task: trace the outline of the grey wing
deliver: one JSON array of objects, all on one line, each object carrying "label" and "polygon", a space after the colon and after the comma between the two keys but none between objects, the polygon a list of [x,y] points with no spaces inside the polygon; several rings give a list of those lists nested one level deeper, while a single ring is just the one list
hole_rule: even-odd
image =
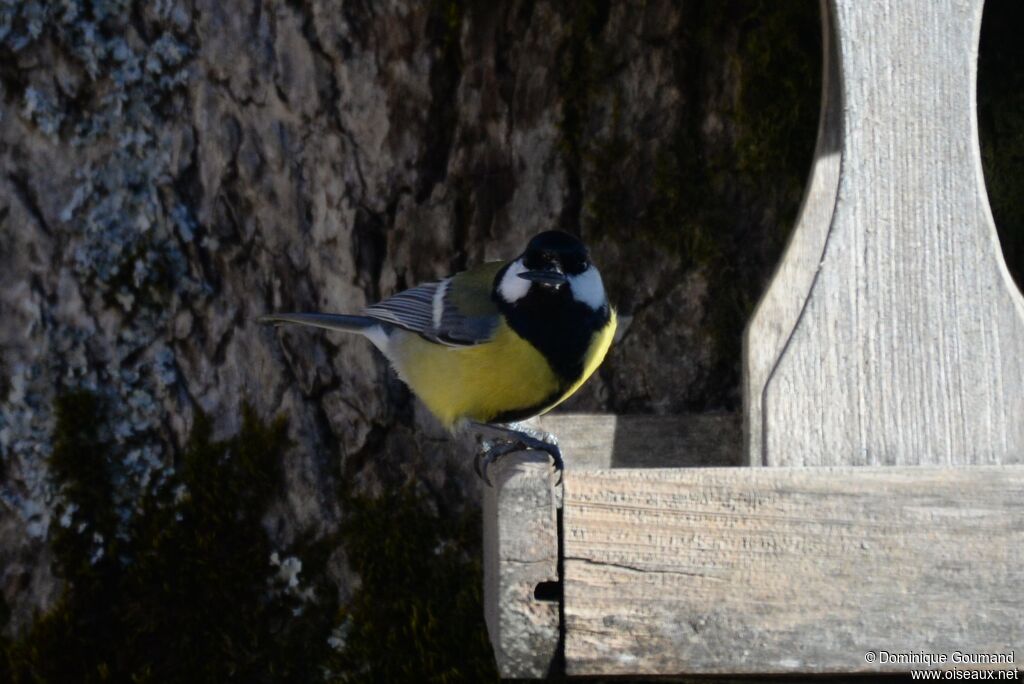
[{"label": "grey wing", "polygon": [[498,311],[482,315],[464,315],[449,295],[448,289],[452,279],[448,278],[440,281],[425,283],[396,294],[365,309],[364,314],[373,318],[419,334],[432,341],[451,346],[471,346],[491,340],[499,322]]},{"label": "grey wing", "polygon": [[437,281],[423,284],[396,294],[389,298],[369,306],[364,310],[364,314],[385,322],[416,332],[423,332],[433,328],[433,303],[438,287],[446,281]]}]

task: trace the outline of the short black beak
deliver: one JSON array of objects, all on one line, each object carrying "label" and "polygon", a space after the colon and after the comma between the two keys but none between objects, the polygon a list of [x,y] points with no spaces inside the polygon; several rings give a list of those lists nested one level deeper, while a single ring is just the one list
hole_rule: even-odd
[{"label": "short black beak", "polygon": [[529,281],[546,285],[558,286],[567,283],[567,276],[560,272],[552,270],[533,270],[517,274],[519,277]]}]

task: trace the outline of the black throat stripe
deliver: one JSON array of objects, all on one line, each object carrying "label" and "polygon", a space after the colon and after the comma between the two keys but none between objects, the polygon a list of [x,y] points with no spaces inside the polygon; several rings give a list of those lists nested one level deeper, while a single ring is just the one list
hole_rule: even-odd
[{"label": "black throat stripe", "polygon": [[546,358],[552,369],[562,382],[564,391],[582,376],[584,364],[595,334],[604,328],[609,322],[610,314],[607,304],[595,311],[586,305],[573,299],[571,291],[567,286],[556,289],[534,286],[523,298],[512,304],[499,300],[498,305],[510,326],[516,333],[529,342]]}]

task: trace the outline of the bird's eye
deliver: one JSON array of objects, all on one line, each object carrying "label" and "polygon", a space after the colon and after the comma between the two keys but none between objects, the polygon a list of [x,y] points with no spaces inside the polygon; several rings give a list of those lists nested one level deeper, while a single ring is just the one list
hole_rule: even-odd
[{"label": "bird's eye", "polygon": [[588,268],[589,264],[586,259],[580,259],[570,259],[566,265],[568,273],[575,274],[581,274]]}]

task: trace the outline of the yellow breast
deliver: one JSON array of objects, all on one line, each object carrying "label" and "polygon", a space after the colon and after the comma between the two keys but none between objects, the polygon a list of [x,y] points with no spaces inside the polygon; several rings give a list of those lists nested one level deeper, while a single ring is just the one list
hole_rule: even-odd
[{"label": "yellow breast", "polygon": [[399,375],[442,423],[450,428],[463,419],[487,423],[503,413],[540,406],[539,413],[549,410],[575,392],[600,364],[607,352],[614,335],[616,320],[613,312],[610,323],[594,337],[583,362],[583,372],[580,378],[568,386],[553,371],[544,356],[503,322],[499,326],[493,339],[486,343],[464,347],[449,347],[430,342],[415,334],[401,330],[394,331],[388,345],[388,355]]},{"label": "yellow breast", "polygon": [[617,318],[615,310],[610,308],[610,319],[606,326],[595,334],[583,360],[583,371],[579,379],[568,387],[559,399],[545,409],[544,413],[550,410],[567,399],[578,390],[602,363],[612,343],[617,327]]}]

